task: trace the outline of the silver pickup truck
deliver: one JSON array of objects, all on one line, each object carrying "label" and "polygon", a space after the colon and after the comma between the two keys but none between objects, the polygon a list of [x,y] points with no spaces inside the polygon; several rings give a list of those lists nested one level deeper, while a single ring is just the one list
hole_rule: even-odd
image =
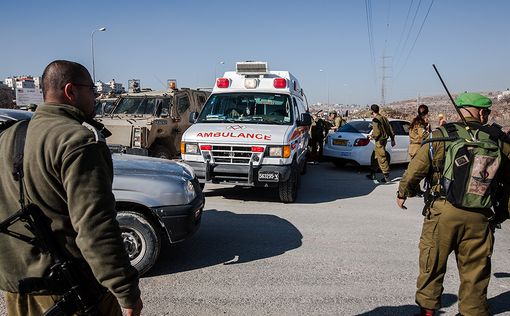
[{"label": "silver pickup truck", "polygon": [[[116,201],[116,207],[118,212],[117,219],[120,225],[124,242],[132,264],[139,270],[140,274],[147,272],[155,263],[159,255],[163,239],[167,239],[171,243],[180,242],[192,236],[200,226],[202,213],[205,201],[197,179],[193,171],[188,165],[170,160],[122,154],[112,154],[114,169],[113,191]],[[0,109],[0,131],[13,121],[31,119],[32,112],[9,109]]]}]

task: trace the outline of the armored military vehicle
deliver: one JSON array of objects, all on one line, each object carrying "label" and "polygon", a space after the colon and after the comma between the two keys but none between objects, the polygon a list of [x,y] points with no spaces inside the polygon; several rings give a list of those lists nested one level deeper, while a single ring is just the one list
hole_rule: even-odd
[{"label": "armored military vehicle", "polygon": [[184,132],[191,124],[188,119],[189,113],[200,110],[211,92],[205,90],[184,88],[178,89],[174,85],[167,91],[138,90],[139,84],[130,84],[134,89],[130,88],[130,92],[121,95],[109,114],[96,119],[104,124],[113,134],[106,140],[113,152],[120,152],[171,159],[179,156],[181,137]]}]

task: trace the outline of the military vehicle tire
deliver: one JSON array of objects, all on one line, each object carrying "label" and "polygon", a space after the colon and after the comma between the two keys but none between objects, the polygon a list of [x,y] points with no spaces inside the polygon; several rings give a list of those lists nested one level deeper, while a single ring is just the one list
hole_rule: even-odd
[{"label": "military vehicle tire", "polygon": [[134,212],[130,212],[118,211],[117,218],[121,231],[123,241],[130,259],[132,265],[138,270],[140,275],[146,273],[155,263],[159,255],[161,246],[161,237],[149,220],[141,214]]},{"label": "military vehicle tire", "polygon": [[150,156],[158,158],[167,159],[172,159],[172,155],[170,150],[161,145],[155,145],[150,151]]},{"label": "military vehicle tire", "polygon": [[286,203],[292,203],[296,200],[299,181],[299,171],[295,163],[291,171],[291,174],[288,180],[279,184],[279,193],[280,201]]}]

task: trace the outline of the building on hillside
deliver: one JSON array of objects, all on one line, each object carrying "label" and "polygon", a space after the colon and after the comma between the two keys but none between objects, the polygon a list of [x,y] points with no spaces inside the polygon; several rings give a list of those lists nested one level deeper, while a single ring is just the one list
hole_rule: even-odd
[{"label": "building on hillside", "polygon": [[25,76],[12,76],[14,77],[9,77],[4,80],[4,84],[13,90],[17,88],[41,89],[41,77]]},{"label": "building on hillside", "polygon": [[106,83],[105,83],[99,80],[95,83],[98,93],[103,94],[101,95],[113,94],[117,95],[125,92],[125,88],[123,87],[122,83],[118,83],[113,79]]}]

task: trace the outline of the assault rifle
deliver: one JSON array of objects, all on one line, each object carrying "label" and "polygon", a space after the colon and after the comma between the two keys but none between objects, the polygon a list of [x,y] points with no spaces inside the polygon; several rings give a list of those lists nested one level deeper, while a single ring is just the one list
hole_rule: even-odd
[{"label": "assault rifle", "polygon": [[[50,227],[51,221],[36,204],[28,204],[0,223],[0,232],[26,242],[36,247],[42,252],[50,255],[53,262],[46,276],[42,277],[32,277],[19,280],[19,291],[21,295],[42,291],[46,291],[53,294],[62,295],[61,299],[43,315],[50,316],[56,316],[73,315],[78,312],[84,315],[101,315],[96,306],[98,299],[104,291],[100,285],[94,280],[78,262],[66,258],[55,240]],[[8,229],[17,222],[23,222],[25,227],[33,236],[25,235]]]}]

